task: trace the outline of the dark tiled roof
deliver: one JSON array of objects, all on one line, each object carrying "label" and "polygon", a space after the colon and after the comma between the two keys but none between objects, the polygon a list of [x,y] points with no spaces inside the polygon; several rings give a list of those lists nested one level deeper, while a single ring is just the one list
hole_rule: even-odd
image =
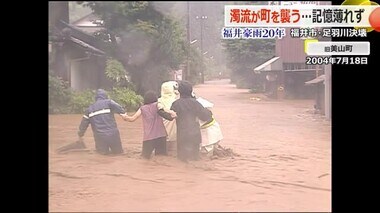
[{"label": "dark tiled roof", "polygon": [[85,49],[95,53],[97,54],[104,55],[105,53],[105,52],[94,47],[80,40],[73,37],[71,37],[70,40],[75,43],[79,45]]},{"label": "dark tiled roof", "polygon": [[71,24],[69,24],[63,21],[62,20],[58,26],[58,27],[61,31],[65,29],[69,29],[69,37],[68,39],[76,44],[77,44],[84,48],[94,52],[98,54],[104,54],[105,48],[106,48],[105,43],[101,40],[85,32]]}]

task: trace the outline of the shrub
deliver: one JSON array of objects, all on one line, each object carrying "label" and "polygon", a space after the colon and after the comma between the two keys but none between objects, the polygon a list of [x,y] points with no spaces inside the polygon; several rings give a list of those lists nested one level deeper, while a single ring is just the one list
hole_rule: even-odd
[{"label": "shrub", "polygon": [[263,85],[255,85],[253,86],[252,86],[251,90],[250,88],[250,93],[263,93],[264,92]]},{"label": "shrub", "polygon": [[110,79],[115,85],[120,86],[124,84],[128,83],[127,74],[127,73],[122,63],[115,59],[108,59],[106,63],[105,73],[108,79]]},{"label": "shrub", "polygon": [[[56,113],[77,113],[82,114],[89,106],[95,102],[95,90],[73,91],[69,88],[68,83],[64,81],[60,78],[56,77],[49,73],[49,113],[53,114]],[[134,92],[134,86],[132,83],[128,83],[125,87],[114,87],[112,91],[107,92],[110,98],[123,106],[126,110],[130,111],[134,111],[138,109],[141,105],[143,101],[143,97],[139,95]],[[113,63],[117,65],[118,69],[120,64],[113,62],[109,64]],[[114,72],[114,77],[117,76]]]},{"label": "shrub", "polygon": [[246,78],[241,76],[239,76],[234,79],[235,80],[234,83],[235,83],[237,88],[240,89],[249,89],[251,86],[251,82],[248,81],[250,80]]},{"label": "shrub", "polygon": [[84,112],[91,104],[95,102],[95,91],[91,90],[86,90],[84,91],[76,91],[72,93],[71,99],[69,105],[71,114],[72,113],[80,113],[78,114],[84,113]]},{"label": "shrub", "polygon": [[128,88],[124,88],[114,87],[112,91],[110,93],[109,91],[110,98],[117,102],[118,103],[123,106],[126,111],[135,111],[140,107],[143,102],[143,97],[137,94],[132,90]]},{"label": "shrub", "polygon": [[48,90],[49,96],[49,113],[68,113],[68,103],[70,100],[71,93],[71,89],[68,87],[68,83],[64,81],[60,78],[52,75],[49,72],[49,92]]}]

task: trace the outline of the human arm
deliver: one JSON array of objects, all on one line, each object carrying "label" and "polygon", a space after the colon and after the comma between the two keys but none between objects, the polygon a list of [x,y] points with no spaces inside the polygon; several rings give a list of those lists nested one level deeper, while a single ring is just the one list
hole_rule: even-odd
[{"label": "human arm", "polygon": [[79,140],[82,140],[82,138],[88,127],[90,123],[89,117],[89,113],[87,109],[83,116],[81,122],[79,126],[78,136]]},{"label": "human arm", "polygon": [[176,100],[175,103],[174,101],[170,108],[167,112],[171,111],[175,113],[176,113],[177,116],[178,109],[178,105]]},{"label": "human arm", "polygon": [[209,122],[212,121],[213,117],[212,119],[212,112],[208,109],[204,107],[198,102],[196,102],[195,106],[196,114],[197,116],[200,120]]},{"label": "human arm", "polygon": [[159,115],[167,120],[173,121],[172,120],[177,117],[176,113],[172,110],[170,110],[167,112],[163,109],[159,109],[158,112]]},{"label": "human arm", "polygon": [[141,109],[137,109],[139,110],[133,115],[132,116],[128,116],[125,112],[124,116],[122,116],[125,121],[133,122],[134,121],[141,116]]},{"label": "human arm", "polygon": [[122,106],[116,102],[112,100],[110,100],[109,105],[110,108],[113,112],[118,114],[124,118],[123,114],[127,115],[126,114],[126,112]]}]

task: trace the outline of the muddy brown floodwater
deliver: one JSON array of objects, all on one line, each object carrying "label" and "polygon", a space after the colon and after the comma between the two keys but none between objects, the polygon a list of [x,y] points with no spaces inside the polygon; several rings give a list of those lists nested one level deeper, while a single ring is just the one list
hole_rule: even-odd
[{"label": "muddy brown floodwater", "polygon": [[218,80],[194,87],[196,94],[211,101],[215,104],[213,111],[222,129],[225,138],[220,145],[232,149],[241,156],[237,157],[198,161],[185,164],[172,157],[155,157],[149,161],[140,158],[142,134],[142,124],[140,119],[133,123],[126,122],[116,116],[126,154],[112,157],[94,154],[94,143],[90,127],[83,138],[89,150],[76,151],[63,154],[54,153],[58,147],[77,140],[77,131],[82,115],[49,115],[49,212],[56,212],[116,212],[144,211],[148,212],[173,211],[331,211],[331,122],[318,115],[312,113],[313,100],[269,100],[262,96],[248,93],[246,89],[238,89],[227,80]]}]

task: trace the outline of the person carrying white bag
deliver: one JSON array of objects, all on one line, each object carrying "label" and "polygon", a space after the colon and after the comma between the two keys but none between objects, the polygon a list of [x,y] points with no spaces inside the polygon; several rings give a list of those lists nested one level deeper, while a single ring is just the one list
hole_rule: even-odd
[{"label": "person carrying white bag", "polygon": [[[211,121],[207,122],[200,121],[202,137],[202,142],[201,151],[209,155],[213,155],[213,150],[218,146],[220,141],[223,139],[223,135],[219,124],[215,119],[214,116]],[[209,101],[205,99],[200,97],[196,97],[194,93],[193,92],[193,97],[204,107],[210,110],[211,112],[211,108],[215,105]]]}]

